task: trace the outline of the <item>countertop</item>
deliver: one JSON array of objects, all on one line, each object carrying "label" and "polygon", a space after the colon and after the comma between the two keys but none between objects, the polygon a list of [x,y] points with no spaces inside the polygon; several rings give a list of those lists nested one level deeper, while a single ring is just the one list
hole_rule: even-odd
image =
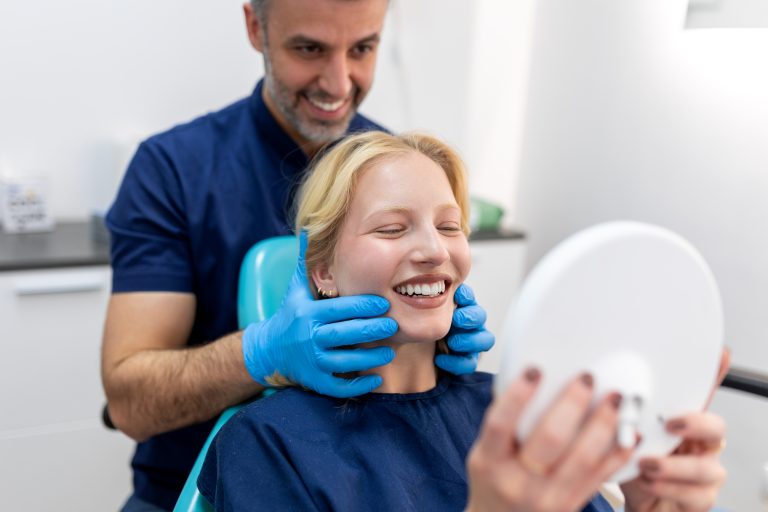
[{"label": "countertop", "polygon": [[527,237],[524,232],[516,229],[501,229],[499,230],[493,230],[475,231],[470,234],[470,242],[506,240],[523,240]]},{"label": "countertop", "polygon": [[[0,232],[0,271],[11,271],[101,265],[109,265],[109,248],[103,228],[95,229],[91,222],[59,222],[51,232],[11,234]],[[470,240],[474,242],[501,240],[524,240],[526,235],[521,231],[513,230],[502,230],[498,231],[480,231],[472,233]]]},{"label": "countertop", "polygon": [[100,265],[109,265],[109,247],[106,240],[96,240],[90,222],[58,222],[54,230],[48,232],[11,234],[0,232],[0,271],[10,271]]}]

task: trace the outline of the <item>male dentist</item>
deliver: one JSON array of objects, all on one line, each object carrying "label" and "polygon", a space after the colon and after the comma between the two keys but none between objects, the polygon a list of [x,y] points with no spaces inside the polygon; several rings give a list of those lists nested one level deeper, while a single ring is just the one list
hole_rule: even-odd
[{"label": "male dentist", "polygon": [[[123,511],[170,511],[216,417],[223,409],[260,393],[275,372],[322,394],[347,397],[368,393],[382,383],[378,375],[346,380],[333,374],[382,366],[392,360],[393,351],[383,348],[334,351],[330,360],[317,340],[330,324],[338,345],[344,346],[389,337],[398,327],[393,320],[382,317],[390,304],[376,296],[343,297],[314,303],[308,293],[295,293],[308,285],[299,268],[282,309],[271,319],[237,332],[236,303],[239,266],[246,251],[259,240],[290,233],[291,220],[287,216],[296,186],[311,157],[325,144],[349,132],[382,128],[356,112],[371,86],[388,0],[254,0],[243,6],[250,43],[263,55],[265,75],[248,98],[143,141],[133,158],[106,221],[112,237],[113,290],[107,313],[102,352],[102,376],[112,422],[138,443],[132,463],[134,491]],[[485,313],[465,286],[456,293],[457,308],[449,344],[452,354],[437,356],[436,365],[457,375],[475,370],[478,352],[490,349],[495,339],[484,327]]]}]

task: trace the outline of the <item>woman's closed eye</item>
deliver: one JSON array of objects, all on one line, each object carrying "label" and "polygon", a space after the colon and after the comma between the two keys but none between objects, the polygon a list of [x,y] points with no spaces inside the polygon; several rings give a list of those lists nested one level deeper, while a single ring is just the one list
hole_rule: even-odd
[{"label": "woman's closed eye", "polygon": [[462,229],[458,223],[449,222],[451,223],[445,223],[438,225],[437,229],[445,234],[449,235],[453,235],[457,234],[462,233]]},{"label": "woman's closed eye", "polygon": [[389,236],[393,236],[398,235],[404,232],[406,228],[401,225],[390,225],[375,229],[375,233]]}]

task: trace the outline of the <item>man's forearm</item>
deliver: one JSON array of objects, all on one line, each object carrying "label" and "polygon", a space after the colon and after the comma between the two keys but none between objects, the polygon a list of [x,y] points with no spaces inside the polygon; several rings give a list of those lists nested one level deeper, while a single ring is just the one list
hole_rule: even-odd
[{"label": "man's forearm", "polygon": [[244,366],[241,345],[241,332],[224,337],[212,343],[198,347],[163,350],[145,350],[132,355],[113,368],[105,382],[111,418],[117,427],[132,438],[140,441],[153,435],[201,422],[213,418],[228,406],[238,403],[258,393],[264,388],[251,378]]}]

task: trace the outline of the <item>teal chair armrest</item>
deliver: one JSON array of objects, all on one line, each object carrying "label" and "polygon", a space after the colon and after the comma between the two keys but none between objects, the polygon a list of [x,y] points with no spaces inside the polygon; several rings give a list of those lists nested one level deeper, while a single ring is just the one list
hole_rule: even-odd
[{"label": "teal chair armrest", "polygon": [[[298,258],[298,239],[294,236],[282,236],[264,240],[254,245],[245,256],[241,265],[238,286],[237,308],[239,329],[243,329],[252,323],[261,321],[273,315],[278,309],[286,292],[295,269]],[[210,512],[214,509],[198,491],[197,480],[208,450],[215,436],[224,424],[246,404],[241,404],[229,408],[223,412],[214,426],[195,462],[173,512]],[[269,389],[263,392],[261,396],[272,394],[275,390]]]},{"label": "teal chair armrest", "polygon": [[174,512],[212,512],[213,508],[208,502],[200,493],[197,487],[197,478],[199,475],[208,450],[216,434],[227,421],[243,407],[243,405],[239,405],[228,408],[221,414],[208,437],[201,451],[198,455],[188,478],[177,501]]}]

